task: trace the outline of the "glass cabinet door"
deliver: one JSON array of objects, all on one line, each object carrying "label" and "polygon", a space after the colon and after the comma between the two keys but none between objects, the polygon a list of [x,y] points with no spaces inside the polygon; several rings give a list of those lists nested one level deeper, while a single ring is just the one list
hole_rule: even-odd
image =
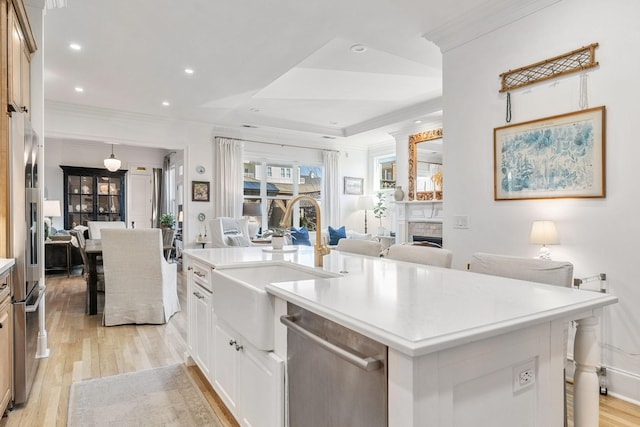
[{"label": "glass cabinet door", "polygon": [[121,179],[105,176],[100,176],[98,179],[98,221],[122,221],[120,198],[121,190]]},{"label": "glass cabinet door", "polygon": [[87,220],[92,220],[93,216],[93,202],[94,184],[92,176],[80,175],[76,176],[67,176],[67,206],[69,227],[72,228],[78,225],[86,225]]}]

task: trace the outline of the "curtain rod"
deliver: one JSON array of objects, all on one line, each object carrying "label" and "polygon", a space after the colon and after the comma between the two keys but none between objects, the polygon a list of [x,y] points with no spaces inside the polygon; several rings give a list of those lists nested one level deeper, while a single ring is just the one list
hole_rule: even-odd
[{"label": "curtain rod", "polygon": [[235,138],[231,138],[222,136],[214,136],[214,138],[223,138],[225,139],[246,142],[258,143],[262,144],[273,145],[284,147],[290,147],[308,149],[312,149],[322,151],[331,152],[335,152],[340,153],[340,150],[328,149],[309,147],[291,144],[278,143],[252,140]]}]

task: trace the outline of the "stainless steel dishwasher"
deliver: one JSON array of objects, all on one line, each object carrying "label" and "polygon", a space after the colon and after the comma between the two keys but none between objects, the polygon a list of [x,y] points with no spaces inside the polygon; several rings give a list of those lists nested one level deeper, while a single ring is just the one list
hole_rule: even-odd
[{"label": "stainless steel dishwasher", "polygon": [[287,316],[281,316],[281,322],[288,327],[287,337],[288,349],[287,371],[288,375],[289,419],[290,427],[379,427],[387,426],[387,347],[382,344],[297,306],[289,303]]}]

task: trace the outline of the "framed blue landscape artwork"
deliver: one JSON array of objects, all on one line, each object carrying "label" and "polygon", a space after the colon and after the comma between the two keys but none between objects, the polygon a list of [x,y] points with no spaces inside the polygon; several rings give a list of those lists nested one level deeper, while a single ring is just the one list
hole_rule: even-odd
[{"label": "framed blue landscape artwork", "polygon": [[594,108],[512,125],[494,128],[494,200],[565,198],[605,198],[605,106]]}]

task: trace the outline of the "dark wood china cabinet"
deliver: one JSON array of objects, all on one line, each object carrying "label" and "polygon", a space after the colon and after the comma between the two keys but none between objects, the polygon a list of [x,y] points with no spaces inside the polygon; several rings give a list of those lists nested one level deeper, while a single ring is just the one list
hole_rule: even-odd
[{"label": "dark wood china cabinet", "polygon": [[63,203],[65,229],[71,229],[78,225],[87,225],[87,221],[126,221],[126,209],[125,186],[126,170],[111,172],[105,169],[84,167],[60,166],[64,172],[64,205]]}]

